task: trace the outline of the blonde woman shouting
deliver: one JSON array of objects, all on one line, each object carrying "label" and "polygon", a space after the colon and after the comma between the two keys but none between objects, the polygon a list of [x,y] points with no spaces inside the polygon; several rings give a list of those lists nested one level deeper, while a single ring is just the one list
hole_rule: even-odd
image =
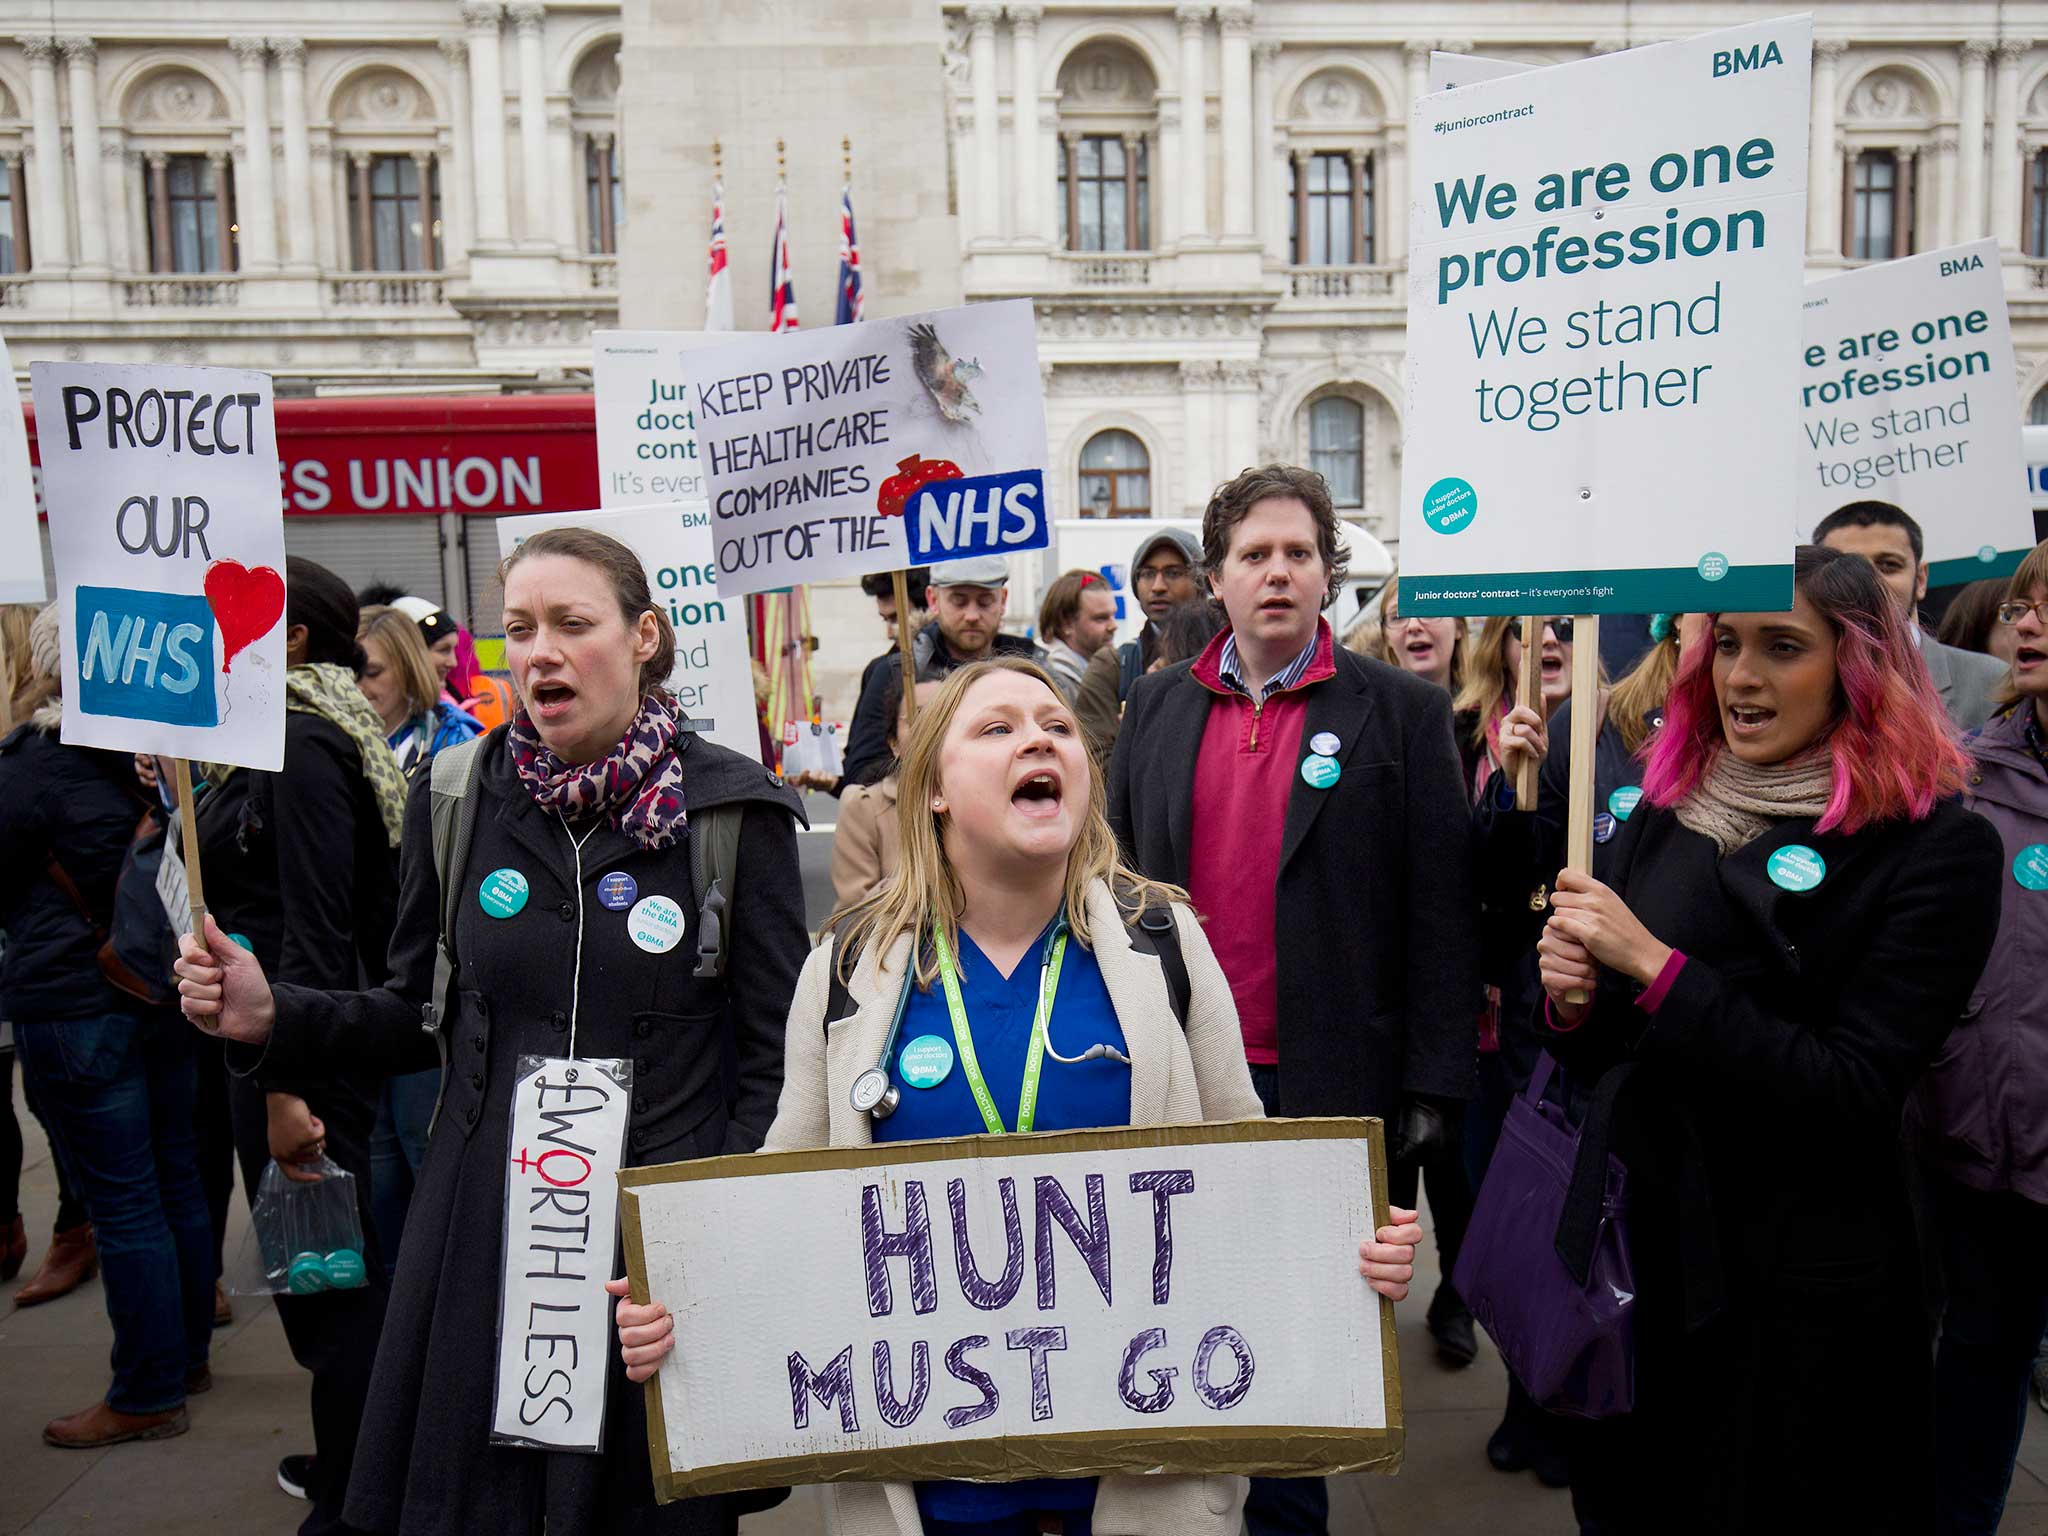
[{"label": "blonde woman shouting", "polygon": [[[894,878],[842,914],[804,968],[788,1023],[784,1090],[764,1150],[866,1145],[891,1140],[1257,1118],[1262,1110],[1249,1078],[1231,992],[1183,892],[1142,879],[1123,863],[1103,813],[1103,790],[1072,710],[1044,671],[1024,660],[1001,659],[959,669],[917,718],[902,759],[899,799],[901,864]],[[1116,1476],[998,1483],[835,1484],[825,1490],[833,1530],[875,1536],[1111,1531],[1226,1536],[1237,1531],[1246,1484],[1239,1478]],[[1355,1257],[1373,1288],[1396,1300],[1406,1295],[1419,1228],[1405,1210]],[[673,1345],[667,1308],[620,1302],[617,1321],[629,1378],[646,1379]]]}]

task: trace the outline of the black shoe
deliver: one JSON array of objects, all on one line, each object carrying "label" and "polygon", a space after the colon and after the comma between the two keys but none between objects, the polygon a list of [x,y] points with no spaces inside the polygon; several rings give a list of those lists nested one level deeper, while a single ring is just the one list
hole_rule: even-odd
[{"label": "black shoe", "polygon": [[1563,1448],[1553,1443],[1543,1443],[1537,1447],[1532,1458],[1532,1464],[1538,1480],[1546,1487],[1554,1489],[1568,1488],[1571,1482],[1568,1456]]},{"label": "black shoe", "polygon": [[1486,1448],[1488,1461],[1496,1470],[1506,1473],[1517,1473],[1528,1469],[1532,1464],[1534,1448],[1529,1437],[1528,1427],[1511,1410],[1489,1438]]},{"label": "black shoe", "polygon": [[1435,1343],[1438,1360],[1449,1369],[1460,1370],[1469,1366],[1476,1360],[1477,1346],[1474,1319],[1455,1292],[1447,1286],[1439,1288],[1433,1299],[1425,1322]]},{"label": "black shoe", "polygon": [[284,1457],[277,1466],[277,1481],[279,1488],[291,1497],[302,1500],[309,1500],[308,1486],[314,1474],[315,1458],[309,1454],[298,1454]]}]

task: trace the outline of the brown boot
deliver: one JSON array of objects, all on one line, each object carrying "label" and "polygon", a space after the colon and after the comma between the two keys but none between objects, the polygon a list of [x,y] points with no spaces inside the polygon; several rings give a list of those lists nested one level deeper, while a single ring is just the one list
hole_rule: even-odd
[{"label": "brown boot", "polygon": [[15,1293],[15,1305],[26,1308],[66,1295],[98,1273],[98,1260],[91,1224],[87,1222],[55,1234],[35,1276]]},{"label": "brown boot", "polygon": [[0,1282],[11,1280],[18,1274],[26,1258],[28,1247],[24,1221],[18,1212],[0,1236]]},{"label": "brown boot", "polygon": [[217,1329],[233,1324],[234,1316],[232,1306],[222,1283],[216,1280],[214,1287],[213,1327]]},{"label": "brown boot", "polygon": [[184,1406],[158,1413],[130,1414],[117,1411],[102,1401],[84,1410],[52,1421],[43,1430],[46,1443],[59,1448],[99,1448],[133,1440],[148,1440],[168,1438],[185,1433],[189,1428],[189,1417]]},{"label": "brown boot", "polygon": [[208,1392],[212,1389],[213,1383],[209,1364],[202,1364],[187,1371],[185,1379],[185,1388],[188,1398]]}]

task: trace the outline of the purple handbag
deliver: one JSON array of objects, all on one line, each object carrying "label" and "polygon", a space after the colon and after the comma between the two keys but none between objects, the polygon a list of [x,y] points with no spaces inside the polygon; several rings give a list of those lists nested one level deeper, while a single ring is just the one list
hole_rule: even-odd
[{"label": "purple handbag", "polygon": [[1547,1052],[1540,1056],[1526,1091],[1511,1101],[1454,1270],[1455,1287],[1521,1384],[1540,1405],[1555,1413],[1597,1419],[1628,1413],[1633,1406],[1633,1278],[1626,1229],[1626,1169],[1606,1150],[1615,1101],[1630,1070],[1620,1066],[1605,1074],[1582,1125],[1574,1129],[1561,1105],[1544,1100],[1557,1066]]}]

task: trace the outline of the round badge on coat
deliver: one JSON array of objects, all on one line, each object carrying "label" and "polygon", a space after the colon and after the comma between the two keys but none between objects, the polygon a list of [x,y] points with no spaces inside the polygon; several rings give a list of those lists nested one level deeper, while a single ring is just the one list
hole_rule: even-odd
[{"label": "round badge on coat", "polygon": [[478,896],[480,906],[487,915],[500,919],[512,917],[522,910],[529,900],[529,883],[524,875],[514,868],[504,867],[491,872],[480,885]]},{"label": "round badge on coat", "polygon": [[1639,786],[1627,785],[1615,788],[1608,798],[1608,809],[1617,821],[1626,821],[1641,800],[1643,792]]},{"label": "round badge on coat", "polygon": [[602,876],[597,885],[597,899],[606,909],[615,911],[624,910],[633,905],[637,898],[637,882],[630,874],[622,871],[612,871]]},{"label": "round badge on coat", "polygon": [[1593,835],[1595,843],[1604,844],[1612,840],[1616,833],[1619,824],[1613,815],[1603,812],[1595,816],[1593,826]]},{"label": "round badge on coat", "polygon": [[903,1047],[899,1056],[899,1071],[905,1082],[916,1088],[930,1088],[939,1085],[950,1075],[954,1060],[953,1046],[941,1036],[928,1034],[912,1040]]},{"label": "round badge on coat", "polygon": [[664,896],[651,895],[638,901],[628,915],[629,936],[636,946],[651,953],[662,954],[672,949],[681,942],[684,930],[683,912],[676,902]]},{"label": "round badge on coat", "polygon": [[1334,757],[1341,745],[1339,738],[1331,732],[1318,732],[1310,741],[1310,749],[1312,753],[1323,756]]},{"label": "round badge on coat", "polygon": [[1822,882],[1826,874],[1825,859],[1815,850],[1804,845],[1793,844],[1777,849],[1767,862],[1767,872],[1771,881],[1782,889],[1796,893],[1810,891]]},{"label": "round badge on coat", "polygon": [[2015,858],[2012,867],[2015,880],[2024,889],[2037,892],[2048,891],[2048,844],[2037,843],[2023,848]]},{"label": "round badge on coat", "polygon": [[1340,775],[1340,767],[1333,758],[1319,753],[1305,757],[1300,770],[1302,779],[1312,787],[1321,790],[1327,790],[1336,784]]}]

